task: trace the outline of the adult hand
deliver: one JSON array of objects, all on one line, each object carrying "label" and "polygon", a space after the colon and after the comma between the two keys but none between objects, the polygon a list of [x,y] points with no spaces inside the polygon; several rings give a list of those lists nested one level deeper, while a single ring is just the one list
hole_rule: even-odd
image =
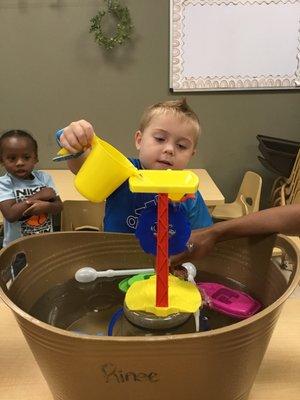
[{"label": "adult hand", "polygon": [[84,120],[78,120],[80,121],[73,122],[69,125],[63,129],[63,133],[60,137],[61,146],[68,150],[71,153],[77,153],[81,151],[85,150],[91,146],[92,141],[94,134],[94,129],[92,125],[88,122]]},{"label": "adult hand", "polygon": [[212,251],[217,241],[217,236],[214,230],[213,226],[211,227],[199,229],[192,231],[190,238],[187,245],[188,250],[187,251],[171,257],[170,260],[170,265],[174,266],[190,261],[195,261],[199,260],[204,257]]}]

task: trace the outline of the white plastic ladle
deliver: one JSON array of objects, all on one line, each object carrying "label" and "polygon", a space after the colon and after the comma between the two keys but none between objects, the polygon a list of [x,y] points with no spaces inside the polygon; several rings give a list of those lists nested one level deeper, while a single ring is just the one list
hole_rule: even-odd
[{"label": "white plastic ladle", "polygon": [[192,263],[188,262],[187,263],[183,263],[182,266],[183,267],[186,269],[187,273],[187,280],[192,283],[195,284],[196,284],[194,278],[196,277],[197,271],[196,267]]},{"label": "white plastic ladle", "polygon": [[142,269],[115,270],[111,269],[110,269],[102,271],[97,271],[93,268],[91,267],[86,267],[79,269],[75,274],[75,278],[78,282],[82,283],[86,283],[94,281],[99,277],[114,277],[119,276],[134,275],[142,273],[153,273],[155,272],[154,268]]},{"label": "white plastic ladle", "polygon": [[[188,262],[187,263],[183,263],[182,266],[186,269],[188,276],[187,278],[189,282],[194,283],[192,284],[196,285],[196,283],[194,279],[196,277],[197,271],[196,267],[192,263]],[[200,309],[198,309],[194,314],[195,324],[195,328],[196,332],[199,332],[200,330]]]}]

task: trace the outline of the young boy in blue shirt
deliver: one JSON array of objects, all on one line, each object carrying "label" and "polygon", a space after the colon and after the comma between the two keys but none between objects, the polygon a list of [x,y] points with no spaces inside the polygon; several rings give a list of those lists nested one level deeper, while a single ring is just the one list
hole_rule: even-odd
[{"label": "young boy in blue shirt", "polygon": [[[128,158],[138,169],[151,169],[158,170],[171,169],[178,170],[185,169],[196,150],[197,143],[201,130],[199,121],[197,116],[188,105],[185,99],[170,101],[155,104],[147,108],[142,115],[139,128],[135,133],[135,145],[140,154],[138,159]],[[104,222],[104,231],[109,232],[135,233],[139,217],[144,209],[152,204],[156,203],[156,194],[142,193],[132,193],[129,189],[128,180],[107,198],[106,203]],[[84,120],[80,120],[72,123],[56,133],[56,137],[62,147],[66,148],[71,153],[76,153],[85,150],[79,158],[68,160],[68,165],[71,171],[76,174],[87,157],[94,133],[94,128],[90,123]],[[195,198],[191,198],[180,204],[186,211],[192,229],[210,226],[212,221],[207,208],[200,193],[196,192]]]}]

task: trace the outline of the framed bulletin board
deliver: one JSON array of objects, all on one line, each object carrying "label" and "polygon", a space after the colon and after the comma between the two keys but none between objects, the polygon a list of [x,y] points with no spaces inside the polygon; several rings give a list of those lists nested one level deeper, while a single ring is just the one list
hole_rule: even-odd
[{"label": "framed bulletin board", "polygon": [[170,0],[170,88],[174,91],[240,90],[265,89],[300,89],[300,0]]}]

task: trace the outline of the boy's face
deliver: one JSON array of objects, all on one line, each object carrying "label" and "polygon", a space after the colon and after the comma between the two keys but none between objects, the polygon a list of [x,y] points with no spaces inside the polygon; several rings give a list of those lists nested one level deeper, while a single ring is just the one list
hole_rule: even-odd
[{"label": "boy's face", "polygon": [[3,165],[7,172],[20,179],[29,179],[32,171],[34,167],[38,160],[32,144],[27,138],[13,137],[5,139],[2,143],[2,154],[1,161]]},{"label": "boy's face", "polygon": [[135,141],[136,147],[139,152],[139,158],[143,167],[147,169],[161,170],[168,169],[176,169],[180,170],[185,168],[195,152],[196,134],[194,125],[189,120],[181,118],[171,112],[167,112],[153,117],[143,133],[138,130],[135,135]]}]

